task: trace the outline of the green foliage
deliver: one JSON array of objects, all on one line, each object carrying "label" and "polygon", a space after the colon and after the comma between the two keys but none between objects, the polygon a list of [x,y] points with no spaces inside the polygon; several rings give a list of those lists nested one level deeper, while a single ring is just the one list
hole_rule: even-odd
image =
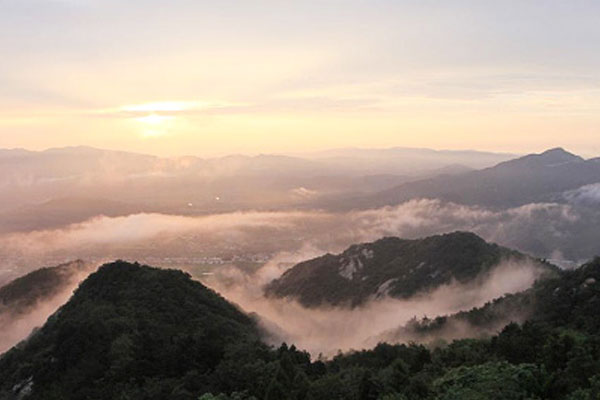
[{"label": "green foliage", "polygon": [[[121,262],[117,262],[102,267],[82,283],[74,295],[24,347],[13,349],[0,359],[0,382],[19,382],[32,376],[35,383],[34,398],[44,398],[51,392],[72,399],[112,399],[118,396],[161,398],[172,395],[178,398],[192,398],[193,391],[208,391],[219,387],[212,378],[212,374],[225,356],[231,343],[255,342],[258,337],[254,322],[218,295],[180,271],[162,270]],[[0,388],[5,390],[9,388],[1,383]]]},{"label": "green foliage", "polygon": [[[71,399],[282,400],[401,400],[500,399],[595,400],[600,398],[600,337],[598,329],[596,285],[590,278],[599,278],[600,261],[596,260],[578,270],[561,273],[561,278],[542,281],[520,297],[537,306],[535,318],[521,325],[512,323],[491,338],[458,340],[432,348],[416,344],[379,344],[373,349],[340,354],[329,360],[311,360],[309,354],[285,344],[273,349],[261,343],[254,321],[210,290],[178,271],[167,271],[120,262],[104,266],[83,283],[69,302],[63,307],[26,343],[0,357],[0,400],[12,399],[30,392],[30,399]],[[539,301],[561,302],[556,306],[540,305]],[[517,301],[520,296],[511,296],[510,301]]]},{"label": "green foliage", "polygon": [[42,301],[50,299],[64,290],[73,283],[79,273],[85,270],[86,266],[82,261],[78,260],[72,262],[53,267],[41,268],[14,280],[4,286],[0,287],[0,317],[5,313],[18,314],[30,312],[35,305]]},{"label": "green foliage", "polygon": [[464,366],[452,369],[434,383],[434,390],[436,394],[436,399],[445,400],[457,399],[490,400],[516,400],[534,398],[542,393],[543,381],[543,374],[536,365],[528,364],[521,364],[515,365],[504,362],[489,363],[468,367]]},{"label": "green foliage", "polygon": [[[481,237],[469,232],[455,232],[414,240],[406,240],[393,237],[387,237],[374,242],[351,246],[341,254],[337,255],[328,254],[296,265],[266,287],[267,295],[279,297],[292,297],[308,307],[324,304],[356,306],[375,296],[384,284],[388,287],[388,294],[393,297],[404,298],[456,281],[464,283],[472,281],[504,259],[527,259],[524,255],[515,251],[485,242]],[[341,273],[345,268],[352,271],[351,276]]]}]

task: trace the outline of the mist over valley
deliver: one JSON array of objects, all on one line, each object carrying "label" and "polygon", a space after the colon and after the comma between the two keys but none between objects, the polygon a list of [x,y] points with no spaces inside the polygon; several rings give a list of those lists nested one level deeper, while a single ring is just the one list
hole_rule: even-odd
[{"label": "mist over valley", "polygon": [[[5,213],[0,251],[3,260],[0,276],[2,286],[38,268],[83,259],[92,269],[117,258],[161,267],[182,269],[246,311],[258,315],[269,343],[292,342],[316,355],[373,347],[385,332],[400,328],[415,318],[430,318],[464,312],[510,293],[525,291],[542,275],[545,263],[569,269],[596,255],[599,212],[593,206],[597,163],[557,149],[488,166],[484,164],[503,155],[399,149],[381,150],[377,153],[406,156],[395,163],[405,175],[399,187],[397,178],[379,179],[377,185],[355,188],[356,181],[372,179],[380,165],[369,161],[373,151],[349,150],[312,155],[308,159],[274,156],[179,160],[82,148],[68,148],[39,153],[10,151],[3,153],[4,164],[28,162],[29,173],[15,167],[4,171],[4,184],[35,196],[51,196],[54,190],[61,196],[41,203],[8,207]],[[29,294],[30,309],[11,316],[11,330],[4,342],[14,345],[69,298],[69,294],[86,275],[78,274],[55,288],[56,294],[38,299]],[[198,196],[220,185],[223,190],[211,200],[218,203],[237,187],[241,173],[247,182],[263,182],[251,188],[259,199],[271,177],[285,186],[270,186],[281,195],[279,202],[259,207],[229,202],[220,210],[196,206]],[[494,191],[493,186],[482,190],[479,179],[523,197],[502,207],[482,199],[481,204],[454,198],[436,181],[466,185],[460,192],[465,196]],[[525,320],[528,314],[526,310],[478,330],[465,326],[429,337],[425,341],[492,334],[511,320]],[[519,178],[544,180],[558,169],[567,176],[536,187],[535,198],[523,191]],[[356,206],[357,197],[363,202],[405,190],[407,194],[388,205]],[[326,161],[338,169],[321,179],[333,183],[324,194],[318,179],[326,169],[311,167]],[[457,161],[486,168],[450,172],[441,165]],[[89,187],[94,185],[112,200],[92,199]],[[567,175],[583,169],[592,173],[574,183]],[[393,336],[392,343],[421,339],[406,334]],[[421,160],[418,169],[407,169],[415,158]],[[153,195],[140,196],[144,187],[153,188]],[[364,161],[351,168],[350,156]],[[419,187],[432,188],[423,194],[414,191]],[[78,196],[85,192],[87,197],[64,197],[66,192]],[[60,181],[60,191],[54,184],[46,186],[48,181]],[[4,309],[15,308],[6,300]],[[291,194],[287,188],[302,187]],[[171,206],[182,202],[181,209]],[[50,167],[58,162],[60,169]]]}]

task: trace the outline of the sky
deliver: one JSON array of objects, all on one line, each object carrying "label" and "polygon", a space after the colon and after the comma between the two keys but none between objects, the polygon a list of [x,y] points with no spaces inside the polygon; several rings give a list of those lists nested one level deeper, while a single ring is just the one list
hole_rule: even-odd
[{"label": "sky", "polygon": [[301,1],[183,0],[158,1],[72,0],[0,0],[0,148],[22,147],[35,150],[72,145],[85,145],[170,156],[187,155],[213,156],[234,153],[283,153],[342,147],[426,147],[440,149],[475,149],[524,153],[559,146],[587,156],[600,154],[600,1],[507,0],[499,1],[305,0]]}]

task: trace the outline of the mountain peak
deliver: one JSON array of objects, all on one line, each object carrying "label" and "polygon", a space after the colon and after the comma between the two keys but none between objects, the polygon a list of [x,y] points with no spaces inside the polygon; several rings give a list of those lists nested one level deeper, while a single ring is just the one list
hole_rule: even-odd
[{"label": "mountain peak", "polygon": [[[168,393],[184,386],[191,377],[204,378],[200,387],[206,392],[219,390],[210,375],[225,358],[230,347],[245,342],[256,343],[259,333],[254,321],[215,292],[180,271],[160,269],[119,261],[101,267],[84,281],[65,305],[48,319],[46,323],[17,348],[0,357],[0,398],[21,398],[23,392],[32,391],[31,398],[89,398],[102,399],[117,398],[123,393],[134,393],[133,398],[140,398],[145,389],[141,382],[150,382]],[[28,382],[27,390],[20,390],[19,382]],[[156,395],[158,399],[170,397]]]},{"label": "mountain peak", "polygon": [[531,154],[512,160],[501,163],[496,167],[508,168],[528,166],[529,167],[550,167],[565,164],[585,161],[581,157],[567,151],[561,147],[558,147],[550,149],[538,154]]},{"label": "mountain peak", "polygon": [[521,254],[485,241],[474,233],[457,231],[450,233],[411,240],[394,237],[386,237],[373,242],[354,245],[339,255],[327,255],[300,263],[286,271],[281,277],[268,284],[265,290],[267,296],[295,299],[305,306],[312,307],[324,304],[338,306],[356,306],[364,303],[370,299],[384,297],[409,298],[453,281],[465,283],[473,280],[496,265],[503,259],[526,257]]},{"label": "mountain peak", "polygon": [[537,155],[532,155],[541,160],[550,163],[562,163],[580,161],[584,159],[576,155],[567,151],[561,147],[557,147],[545,151]]},{"label": "mountain peak", "polygon": [[545,151],[540,154],[540,156],[549,157],[560,157],[575,158],[579,159],[580,157],[576,155],[565,150],[564,148],[560,147],[555,147],[557,148],[552,148]]},{"label": "mountain peak", "polygon": [[10,282],[0,288],[0,305],[6,306],[6,309],[0,308],[0,320],[3,310],[15,314],[28,312],[40,301],[49,299],[58,294],[64,289],[72,285],[76,284],[81,274],[84,274],[92,268],[81,260],[70,261],[57,266],[40,268]]}]

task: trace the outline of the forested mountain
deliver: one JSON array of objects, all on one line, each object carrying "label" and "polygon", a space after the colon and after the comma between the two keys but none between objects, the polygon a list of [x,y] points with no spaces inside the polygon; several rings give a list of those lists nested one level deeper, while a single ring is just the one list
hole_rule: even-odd
[{"label": "forested mountain", "polygon": [[370,299],[388,296],[398,298],[407,298],[455,281],[463,284],[474,281],[504,260],[525,260],[526,256],[518,252],[493,244],[488,243],[473,233],[465,232],[456,232],[414,240],[407,240],[394,237],[388,237],[372,242],[352,246],[339,255],[329,254],[297,264],[267,286],[264,291],[268,296],[293,298],[306,306],[312,307],[324,304],[356,306]]},{"label": "forested mountain", "polygon": [[192,390],[200,393],[221,387],[214,372],[234,345],[258,340],[258,332],[253,320],[212,291],[180,271],[158,269],[122,262],[117,262],[103,266],[84,281],[69,301],[38,331],[26,342],[14,348],[0,358],[0,398],[18,398],[27,394],[33,399],[67,399],[166,398],[174,392]]},{"label": "forested mountain", "polygon": [[541,305],[535,318],[523,325],[509,324],[499,334],[489,338],[458,340],[446,345],[430,347],[414,344],[380,344],[373,349],[341,354],[330,360],[315,359],[292,346],[283,345],[275,350],[257,341],[259,334],[255,322],[215,293],[178,271],[164,270],[120,262],[105,265],[83,282],[71,300],[26,342],[0,357],[0,399],[107,399],[298,400],[364,399],[407,400],[428,399],[432,400],[469,399],[493,400],[544,399],[593,400],[600,394],[600,339],[597,315],[600,260],[595,260],[578,270],[566,272],[558,279],[548,279],[526,293],[512,298],[533,298]]},{"label": "forested mountain", "polygon": [[376,207],[397,204],[416,198],[434,198],[463,204],[496,207],[513,207],[530,203],[560,200],[564,192],[576,189],[586,185],[600,182],[600,158],[585,160],[560,148],[554,148],[539,154],[533,154],[501,163],[495,166],[455,176],[440,176],[414,182],[410,182],[357,201],[356,205],[363,207]]},{"label": "forested mountain", "polygon": [[0,287],[0,354],[4,352],[28,336],[33,329],[42,325],[46,320],[58,307],[66,302],[80,281],[90,273],[93,267],[79,260],[52,267],[42,268],[9,282]]},{"label": "forested mountain", "polygon": [[76,284],[81,275],[89,271],[90,266],[86,265],[82,260],[67,263],[52,267],[41,268],[8,283],[0,288],[0,322],[3,317],[13,316],[29,312],[40,302],[47,301],[61,292],[70,286]]},{"label": "forested mountain", "polygon": [[555,328],[572,329],[595,335],[600,334],[600,320],[597,315],[600,305],[600,257],[573,270],[560,270],[553,276],[537,281],[532,288],[522,292],[504,296],[477,308],[448,316],[441,316],[431,319],[415,320],[406,326],[382,336],[382,339],[392,340],[396,337],[410,337],[421,341],[442,337],[450,330],[455,329],[457,325],[470,327],[473,333],[488,334],[496,330],[508,321],[525,321],[543,323]]}]

